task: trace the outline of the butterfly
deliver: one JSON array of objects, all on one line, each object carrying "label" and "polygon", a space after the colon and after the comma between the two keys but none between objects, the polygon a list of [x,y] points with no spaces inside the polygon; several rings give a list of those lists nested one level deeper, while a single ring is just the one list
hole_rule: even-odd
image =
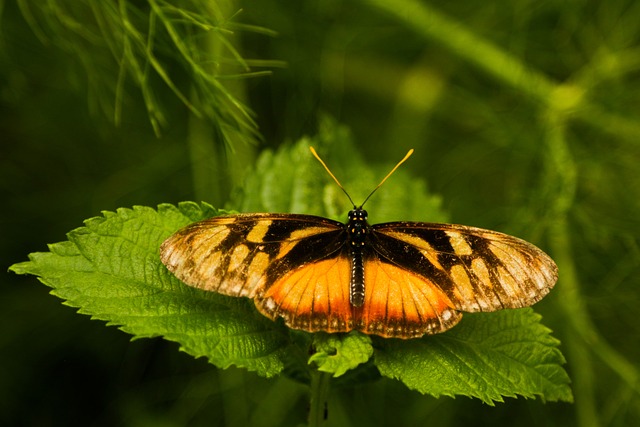
[{"label": "butterfly", "polygon": [[545,296],[557,281],[557,266],[549,256],[532,244],[510,235],[470,226],[421,222],[393,222],[369,225],[363,204],[414,151],[409,151],[359,206],[355,205],[348,194],[314,149],[310,147],[313,154],[345,193],[353,205],[346,224],[318,216],[281,213],[254,213],[218,216],[191,224],[179,230],[162,243],[160,253],[162,262],[179,279],[190,286],[231,296],[252,298],[259,312],[271,319],[283,318],[288,327],[307,331],[346,332],[355,330],[368,334],[407,339],[446,331],[460,321],[463,312],[485,312],[530,306]]}]

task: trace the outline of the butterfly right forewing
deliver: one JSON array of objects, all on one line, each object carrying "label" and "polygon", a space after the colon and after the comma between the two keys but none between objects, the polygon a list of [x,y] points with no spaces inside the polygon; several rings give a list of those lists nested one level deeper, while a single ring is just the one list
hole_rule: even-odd
[{"label": "butterfly right forewing", "polygon": [[374,224],[374,247],[384,258],[410,271],[427,277],[443,290],[457,310],[471,312],[492,311],[508,308],[518,308],[532,305],[548,293],[557,280],[557,267],[550,257],[537,247],[516,237],[493,231],[461,225],[426,223],[400,223]]}]

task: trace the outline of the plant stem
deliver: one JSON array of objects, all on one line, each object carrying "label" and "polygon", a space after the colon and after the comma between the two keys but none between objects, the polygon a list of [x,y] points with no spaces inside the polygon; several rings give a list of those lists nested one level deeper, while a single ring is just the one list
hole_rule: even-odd
[{"label": "plant stem", "polygon": [[[247,142],[253,141],[255,136],[240,122],[234,122],[232,116],[247,114],[238,106],[245,95],[244,81],[240,79],[229,79],[224,81],[224,85],[216,79],[220,76],[237,74],[239,65],[225,63],[225,57],[230,45],[240,44],[238,38],[227,34],[223,39],[217,31],[209,31],[200,41],[200,58],[213,58],[210,63],[202,64],[193,62],[194,78],[216,81],[211,93],[198,93],[195,83],[189,100],[198,113],[192,112],[189,119],[189,145],[195,198],[199,201],[205,200],[217,206],[223,206],[228,199],[230,190],[240,182],[247,166],[253,162],[253,147],[249,148]],[[222,21],[224,17],[232,16],[239,8],[236,0],[225,0],[204,5],[200,13],[211,15],[214,22]],[[184,47],[184,55],[188,55],[188,49]]]},{"label": "plant stem", "polygon": [[330,387],[331,374],[314,370],[311,374],[310,406],[308,427],[317,427],[323,425],[327,417],[327,404]]}]

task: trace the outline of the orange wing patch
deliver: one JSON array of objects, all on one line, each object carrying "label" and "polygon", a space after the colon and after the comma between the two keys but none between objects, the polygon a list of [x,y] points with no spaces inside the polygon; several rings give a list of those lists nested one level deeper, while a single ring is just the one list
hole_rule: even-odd
[{"label": "orange wing patch", "polygon": [[273,319],[281,316],[289,327],[308,331],[347,332],[354,329],[367,333],[390,337],[408,338],[441,332],[450,328],[458,322],[462,315],[453,308],[453,304],[443,291],[425,277],[411,273],[397,266],[375,259],[365,261],[365,303],[360,309],[350,305],[349,296],[350,259],[345,255],[311,263],[287,273],[256,296],[255,301],[257,307],[265,315]]},{"label": "orange wing patch", "polygon": [[375,334],[387,337],[409,338],[441,332],[450,328],[458,322],[463,315],[454,309],[454,305],[443,291],[434,283],[425,277],[420,275],[414,274],[398,266],[374,258],[365,262],[365,303],[362,308],[357,310],[358,318],[355,329],[371,334]]},{"label": "orange wing patch", "polygon": [[350,259],[342,256],[323,260],[304,265],[288,272],[274,282],[258,292],[255,298],[256,307],[266,316],[274,319],[280,316],[284,318],[286,324],[290,327],[310,331],[345,332],[351,330],[353,323],[349,295]]}]

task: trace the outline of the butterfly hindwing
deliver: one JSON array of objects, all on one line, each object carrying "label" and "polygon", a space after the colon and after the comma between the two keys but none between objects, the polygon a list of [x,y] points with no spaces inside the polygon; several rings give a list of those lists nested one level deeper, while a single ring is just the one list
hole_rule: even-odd
[{"label": "butterfly hindwing", "polygon": [[412,338],[442,332],[452,327],[460,320],[461,316],[448,297],[432,278],[414,272],[383,258],[371,249],[365,259],[365,301],[362,307],[354,312],[356,328],[366,333],[389,337]]},{"label": "butterfly hindwing", "polygon": [[460,320],[461,314],[453,308],[453,304],[442,290],[429,279],[382,260],[368,250],[364,260],[365,300],[362,307],[355,307],[350,304],[349,296],[352,261],[346,245],[341,251],[329,257],[293,268],[265,287],[263,291],[258,291],[255,298],[256,305],[261,312],[271,318],[283,317],[288,326],[309,331],[344,332],[355,330],[387,337],[414,337],[441,332],[451,327]]},{"label": "butterfly hindwing", "polygon": [[271,318],[282,317],[290,327],[309,331],[346,332],[354,329],[351,305],[349,299],[349,294],[351,263],[347,250],[343,249],[329,256],[309,263],[301,264],[291,268],[272,282],[265,286],[264,290],[257,293],[255,300],[256,305],[261,312]]},{"label": "butterfly hindwing", "polygon": [[375,250],[384,258],[406,270],[432,280],[447,296],[457,310],[470,312],[493,311],[505,308],[518,308],[531,305],[547,294],[557,279],[557,266],[543,251],[526,241],[501,233],[468,226],[446,224],[397,222],[374,225],[372,243]]}]

